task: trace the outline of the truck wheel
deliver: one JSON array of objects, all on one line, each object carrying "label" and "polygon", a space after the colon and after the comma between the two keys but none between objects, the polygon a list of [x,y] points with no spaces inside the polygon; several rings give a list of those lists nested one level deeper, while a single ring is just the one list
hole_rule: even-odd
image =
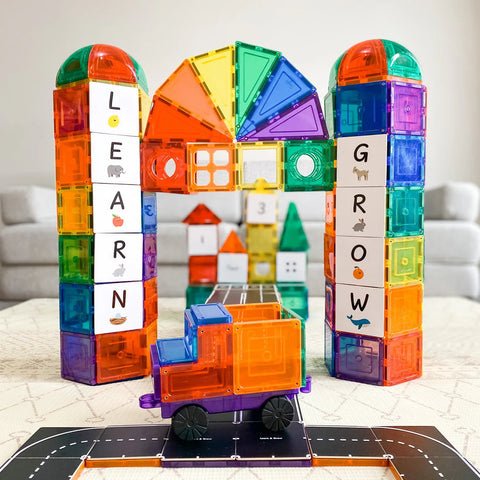
[{"label": "truck wheel", "polygon": [[172,418],[172,427],[175,434],[182,440],[192,440],[200,438],[204,436],[207,430],[208,420],[206,411],[202,407],[195,405],[186,405],[175,412]]},{"label": "truck wheel", "polygon": [[291,402],[287,397],[281,396],[276,397],[272,397],[263,405],[261,413],[263,425],[270,431],[277,432],[285,430],[289,425],[293,419],[294,415],[294,410]]}]

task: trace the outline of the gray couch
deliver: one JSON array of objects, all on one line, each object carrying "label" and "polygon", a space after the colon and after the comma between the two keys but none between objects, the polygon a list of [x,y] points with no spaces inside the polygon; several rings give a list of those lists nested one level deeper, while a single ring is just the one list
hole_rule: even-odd
[{"label": "gray couch", "polygon": [[[55,190],[31,186],[9,188],[0,193],[0,301],[15,301],[38,297],[58,297],[58,262],[55,201]],[[425,275],[425,295],[452,295],[477,298],[480,292],[479,264],[480,260],[480,228],[476,222],[480,201],[480,189],[471,183],[451,183],[444,186],[425,192],[425,248],[426,252]],[[243,218],[244,194],[237,193],[214,193],[185,196],[180,195],[158,194],[158,278],[159,296],[183,296],[188,282],[186,227],[180,221],[199,203],[206,203],[223,221],[220,227],[221,243],[233,228],[244,234]],[[322,192],[304,193],[280,193],[279,198],[279,233],[289,201],[295,201],[304,224],[311,248],[309,252],[308,286],[311,295],[323,295],[324,284],[323,269],[324,196]]]}]

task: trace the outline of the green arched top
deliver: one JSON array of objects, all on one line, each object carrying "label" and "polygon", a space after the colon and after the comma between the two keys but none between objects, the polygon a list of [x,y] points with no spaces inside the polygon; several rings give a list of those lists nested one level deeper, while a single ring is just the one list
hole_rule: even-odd
[{"label": "green arched top", "polygon": [[422,81],[422,77],[420,67],[416,58],[410,51],[398,43],[388,40],[381,39],[386,53],[388,72],[388,74],[394,76]]},{"label": "green arched top", "polygon": [[146,76],[144,71],[140,64],[130,55],[129,56],[134,66],[136,72],[137,78],[137,82],[147,95],[148,95],[149,91],[148,90],[148,84]]},{"label": "green arched top", "polygon": [[58,71],[56,79],[56,86],[59,87],[71,83],[87,79],[88,77],[88,66],[90,53],[94,45],[90,45],[82,48],[76,51],[65,60]]},{"label": "green arched top", "polygon": [[336,89],[337,83],[337,77],[339,66],[346,52],[343,52],[338,58],[335,62],[330,71],[329,79],[328,88],[329,91],[333,91]]}]

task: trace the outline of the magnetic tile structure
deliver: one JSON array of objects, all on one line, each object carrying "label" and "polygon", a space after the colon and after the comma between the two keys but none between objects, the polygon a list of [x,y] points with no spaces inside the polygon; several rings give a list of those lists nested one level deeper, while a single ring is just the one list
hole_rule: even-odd
[{"label": "magnetic tile structure", "polygon": [[426,88],[421,82],[420,68],[413,54],[399,44],[384,40],[369,40],[353,46],[338,59],[330,72],[329,91],[325,98],[325,108],[330,135],[335,137],[336,151],[336,185],[326,196],[325,273],[326,280],[325,359],[330,374],[339,378],[380,385],[393,385],[419,377],[422,372],[422,312],[424,245],[423,233],[424,209],[426,107]]},{"label": "magnetic tile structure", "polygon": [[[74,379],[81,365],[89,366],[99,358],[106,358],[108,373],[114,358],[135,358],[136,352],[118,352],[118,334],[141,332],[142,338],[123,338],[123,345],[143,345],[155,314],[152,280],[156,276],[155,205],[154,192],[189,193],[247,190],[247,227],[248,283],[277,282],[284,299],[297,313],[306,312],[306,248],[293,249],[289,241],[277,238],[276,206],[271,204],[276,191],[326,191],[325,273],[331,299],[327,322],[333,336],[328,346],[331,373],[339,377],[379,384],[395,384],[421,374],[421,290],[423,282],[423,192],[425,169],[426,94],[416,58],[403,46],[387,40],[371,40],[356,45],[339,57],[331,71],[324,115],[315,86],[280,52],[240,42],[185,59],[149,99],[144,71],[131,57],[117,48],[99,44],[76,51],[59,69],[54,97],[62,324],[64,343],[72,346],[78,354],[65,358],[62,372]],[[203,301],[220,277],[227,282],[245,281],[245,253],[219,245],[218,225],[189,218],[189,297]],[[87,337],[113,334],[109,350],[99,354]],[[143,374],[134,360],[131,375]],[[399,304],[406,314],[398,313]]]},{"label": "magnetic tile structure", "polygon": [[77,50],[59,68],[54,94],[54,111],[60,278],[61,373],[63,378],[92,385],[145,376],[150,373],[150,356],[148,346],[156,337],[157,304],[156,271],[156,193],[142,191],[140,169],[140,142],[143,136],[150,105],[145,74],[139,64],[122,50],[108,45],[94,45]]},{"label": "magnetic tile structure", "polygon": [[[141,183],[144,190],[178,193],[215,191],[254,190],[257,179],[264,178],[271,189],[286,190],[330,190],[333,185],[333,141],[329,141],[326,123],[316,89],[280,52],[240,42],[236,44],[187,58],[155,92],[141,147]],[[287,153],[286,144],[290,141],[295,143]],[[288,155],[288,176],[283,172]]]}]

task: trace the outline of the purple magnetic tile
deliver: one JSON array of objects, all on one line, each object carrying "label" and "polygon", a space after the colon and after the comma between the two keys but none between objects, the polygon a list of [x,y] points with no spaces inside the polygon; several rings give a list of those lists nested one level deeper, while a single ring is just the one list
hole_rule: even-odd
[{"label": "purple magnetic tile", "polygon": [[[299,389],[282,391],[267,392],[255,394],[237,395],[199,399],[195,400],[195,404],[203,407],[210,414],[232,411],[246,410],[258,408],[265,403],[265,401],[274,396],[291,395],[298,393]],[[170,402],[162,403],[161,410],[162,418],[170,418],[179,407],[193,403],[190,399],[189,401]]]},{"label": "purple magnetic tile", "polygon": [[144,237],[143,265],[143,279],[144,281],[157,276],[157,238],[156,234],[145,234]]},{"label": "purple magnetic tile", "polygon": [[390,133],[399,134],[417,135],[421,136],[425,135],[426,123],[426,87],[422,85],[399,82],[390,82],[389,86],[390,92]]},{"label": "purple magnetic tile", "polygon": [[95,336],[61,332],[61,375],[63,378],[91,385],[96,385],[96,367],[95,344]]},{"label": "purple magnetic tile", "polygon": [[279,459],[275,459],[271,460],[244,460],[236,461],[234,465],[236,467],[244,467],[248,468],[253,467],[268,467],[272,468],[281,467],[311,467],[312,465],[310,459],[295,460]]},{"label": "purple magnetic tile", "polygon": [[240,466],[237,461],[233,460],[215,460],[203,461],[195,460],[197,461],[168,460],[162,459],[162,468],[231,468]]},{"label": "purple magnetic tile", "polygon": [[325,282],[325,319],[328,323],[332,329],[336,328],[335,327],[335,284],[331,282],[326,279]]},{"label": "purple magnetic tile", "polygon": [[328,139],[328,133],[322,109],[317,94],[313,94],[261,125],[251,132],[246,135],[242,140],[254,141],[273,140],[298,140],[321,139]]},{"label": "purple magnetic tile", "polygon": [[358,382],[383,385],[383,362],[384,358],[383,345],[383,339],[358,335],[341,333],[335,333],[335,373],[337,378],[356,381]]}]

